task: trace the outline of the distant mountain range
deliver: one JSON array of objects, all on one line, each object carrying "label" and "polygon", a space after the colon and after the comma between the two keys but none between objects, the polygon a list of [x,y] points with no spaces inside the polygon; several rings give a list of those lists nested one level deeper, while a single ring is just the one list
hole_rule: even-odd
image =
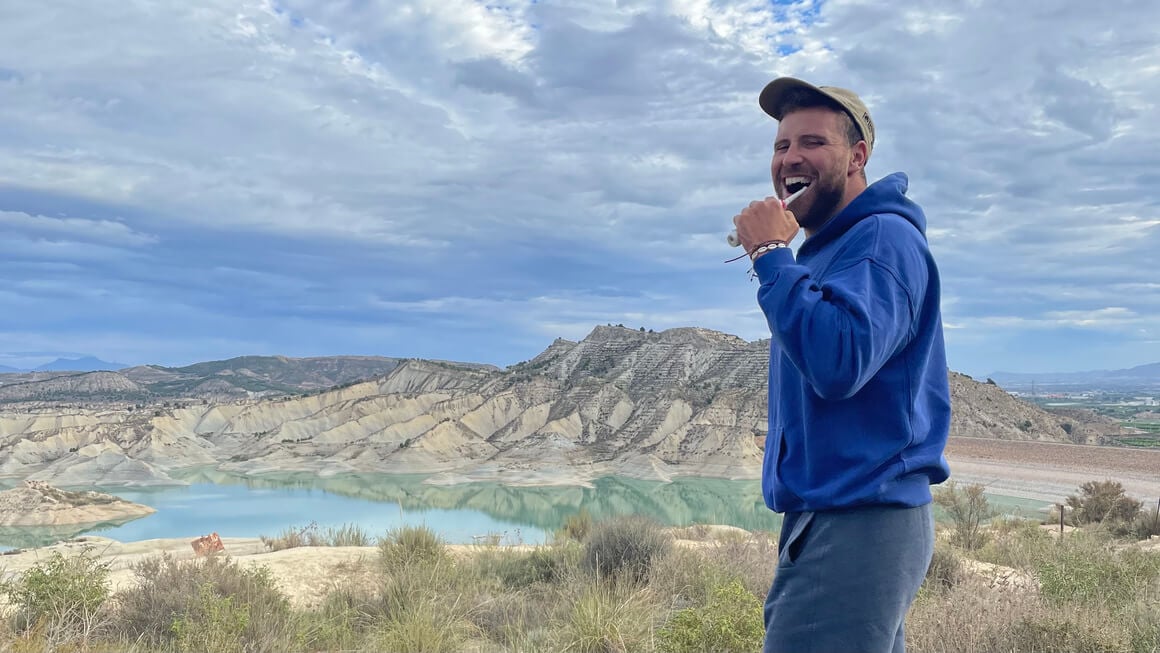
[{"label": "distant mountain range", "polygon": [[[243,356],[225,360],[204,362],[181,367],[150,365],[121,368],[116,371],[103,370],[80,372],[31,371],[0,376],[0,405],[28,404],[41,407],[57,405],[87,405],[96,403],[153,404],[185,400],[226,401],[238,398],[297,395],[337,387],[386,375],[408,359],[370,356],[339,356],[308,358],[293,358],[281,356]],[[431,362],[471,370],[495,370],[494,366],[471,363]]]},{"label": "distant mountain range", "polygon": [[1127,388],[1147,389],[1153,387],[1160,388],[1160,362],[1141,365],[1126,369],[1055,373],[1021,373],[995,372],[988,377],[1000,385],[1009,389],[1027,388],[1033,384],[1046,390],[1054,386],[1071,387],[1120,389]]},{"label": "distant mountain range", "polygon": [[[598,326],[580,342],[558,339],[533,359],[502,369],[487,365],[368,357],[289,358],[247,357],[177,368],[146,366],[111,372],[71,374],[0,387],[4,410],[0,410],[0,477],[31,478],[63,486],[175,483],[182,470],[205,469],[232,474],[306,473],[326,476],[365,473],[436,474],[431,482],[452,484],[470,480],[576,484],[611,475],[660,480],[682,475],[729,478],[759,478],[767,423],[768,341],[748,342],[736,336],[698,328],[676,328],[652,334],[621,327]],[[1116,422],[1087,411],[1051,412],[1009,394],[999,387],[948,371],[953,409],[951,435],[981,438],[1101,444],[1128,432]],[[146,409],[133,404],[134,396],[152,402]]]},{"label": "distant mountain range", "polygon": [[93,356],[80,357],[82,358],[70,359],[60,358],[32,369],[23,369],[0,365],[0,373],[22,373],[44,371],[68,371],[81,372],[104,371],[113,371],[126,368],[126,364],[104,361]]}]

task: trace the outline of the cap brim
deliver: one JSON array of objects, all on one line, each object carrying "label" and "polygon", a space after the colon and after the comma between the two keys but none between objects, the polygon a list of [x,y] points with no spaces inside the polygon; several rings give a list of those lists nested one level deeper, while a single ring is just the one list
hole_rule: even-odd
[{"label": "cap brim", "polygon": [[825,97],[829,97],[826,93],[816,86],[795,78],[787,77],[782,77],[772,81],[765,86],[759,96],[759,104],[766,113],[775,119],[780,121],[782,117],[782,106],[786,93],[794,89],[805,89],[816,93]]}]

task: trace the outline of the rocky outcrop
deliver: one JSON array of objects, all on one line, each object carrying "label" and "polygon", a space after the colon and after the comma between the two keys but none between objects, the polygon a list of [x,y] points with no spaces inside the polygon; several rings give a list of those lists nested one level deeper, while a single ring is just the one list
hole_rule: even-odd
[{"label": "rocky outcrop", "polygon": [[127,501],[111,495],[91,491],[73,492],[62,490],[40,481],[28,480],[18,487],[0,493],[0,526],[21,526],[50,527],[111,522],[123,523],[156,512],[153,508]]},{"label": "rocky outcrop", "polygon": [[1046,411],[1033,404],[1014,397],[993,383],[980,383],[964,375],[950,372],[953,411],[952,434],[959,436],[980,437],[1007,440],[1029,440],[1083,444],[1103,444],[1105,436],[1122,434],[1126,431],[1116,422],[1089,411]]},{"label": "rocky outcrop", "polygon": [[[205,467],[238,474],[301,472],[325,476],[350,472],[424,473],[443,479],[499,480],[506,483],[578,483],[610,473],[664,481],[682,475],[746,478],[759,477],[766,422],[768,341],[747,342],[734,336],[694,327],[654,333],[601,325],[579,342],[558,339],[537,357],[504,370],[408,359],[381,377],[306,395],[198,403],[192,405],[115,410],[47,409],[0,414],[0,475],[47,480],[59,485],[175,483],[182,468]],[[955,418],[951,435],[1090,443],[1120,428],[1108,420],[1084,421],[1048,413],[993,386],[950,373]]]}]

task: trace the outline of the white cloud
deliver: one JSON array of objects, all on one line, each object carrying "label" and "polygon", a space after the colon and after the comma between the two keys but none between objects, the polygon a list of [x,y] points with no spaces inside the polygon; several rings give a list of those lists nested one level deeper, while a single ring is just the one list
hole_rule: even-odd
[{"label": "white cloud", "polygon": [[[997,344],[1021,334],[1047,357],[1060,341],[1034,335],[1077,327],[1123,343],[1098,355],[1160,357],[1153,318],[1160,309],[1152,272],[1160,240],[1160,129],[1154,119],[1160,100],[1160,6],[1137,1],[1103,5],[1093,20],[1090,6],[1071,0],[1048,5],[990,0],[921,1],[900,8],[871,0],[571,0],[493,4],[472,0],[267,0],[133,3],[65,1],[7,9],[0,32],[0,225],[10,232],[0,272],[17,282],[20,309],[60,315],[59,290],[72,283],[105,289],[142,304],[174,302],[219,330],[234,322],[302,319],[315,327],[238,338],[289,350],[330,338],[393,353],[423,338],[466,339],[458,351],[525,359],[554,328],[574,336],[595,324],[640,321],[647,329],[698,323],[755,339],[766,329],[741,263],[723,265],[730,219],[742,205],[769,193],[768,161],[775,125],[755,105],[762,84],[786,73],[860,90],[874,114],[879,137],[869,171],[873,177],[903,169],[928,216],[930,238],[943,274],[953,365],[986,355],[1019,366],[1019,353],[1000,355]],[[179,325],[135,317],[137,327],[162,340]],[[83,291],[72,299],[76,318],[102,308]],[[26,316],[23,333],[59,328]],[[494,347],[486,333],[501,326],[510,330]]]},{"label": "white cloud", "polygon": [[138,232],[121,222],[109,220],[96,220],[77,218],[59,218],[0,210],[0,227],[10,232],[17,231],[57,240],[101,243],[116,246],[142,246],[158,242],[155,236]]}]

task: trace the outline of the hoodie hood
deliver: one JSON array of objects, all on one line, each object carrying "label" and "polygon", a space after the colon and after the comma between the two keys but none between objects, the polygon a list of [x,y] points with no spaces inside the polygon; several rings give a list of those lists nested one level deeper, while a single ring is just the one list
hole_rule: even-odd
[{"label": "hoodie hood", "polygon": [[858,222],[872,215],[883,213],[894,213],[906,219],[925,237],[927,221],[921,207],[905,196],[908,189],[908,176],[901,171],[886,176],[870,185],[810,238],[806,239],[801,248],[805,253],[821,247],[839,237]]}]

